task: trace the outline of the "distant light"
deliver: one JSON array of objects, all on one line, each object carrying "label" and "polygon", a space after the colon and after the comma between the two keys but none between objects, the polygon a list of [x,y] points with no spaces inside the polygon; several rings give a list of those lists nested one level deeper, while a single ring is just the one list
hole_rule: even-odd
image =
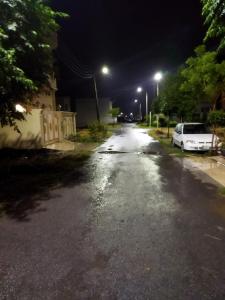
[{"label": "distant light", "polygon": [[136,99],[133,101],[136,103],[138,103],[138,100]]},{"label": "distant light", "polygon": [[138,87],[137,90],[138,93],[141,93],[143,91],[142,87]]},{"label": "distant light", "polygon": [[161,72],[157,72],[154,76],[154,80],[158,82],[162,80],[163,76]]},{"label": "distant light", "polygon": [[109,73],[110,72],[108,67],[107,66],[103,66],[102,71],[102,72],[104,75],[108,75]]},{"label": "distant light", "polygon": [[22,105],[18,104],[16,104],[15,107],[16,111],[21,113],[25,113],[26,111],[26,110]]},{"label": "distant light", "polygon": [[133,113],[130,113],[130,116],[133,116]]}]

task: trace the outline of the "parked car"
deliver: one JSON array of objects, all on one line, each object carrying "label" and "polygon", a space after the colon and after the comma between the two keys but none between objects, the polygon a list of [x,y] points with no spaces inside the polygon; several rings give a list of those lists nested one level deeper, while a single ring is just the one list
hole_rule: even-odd
[{"label": "parked car", "polygon": [[[212,143],[213,135],[204,123],[178,123],[173,134],[172,140],[172,144],[175,146],[179,146],[183,152],[185,150],[192,151],[208,151],[212,149]],[[221,144],[218,137],[214,135],[213,145],[213,149],[221,147]]]}]

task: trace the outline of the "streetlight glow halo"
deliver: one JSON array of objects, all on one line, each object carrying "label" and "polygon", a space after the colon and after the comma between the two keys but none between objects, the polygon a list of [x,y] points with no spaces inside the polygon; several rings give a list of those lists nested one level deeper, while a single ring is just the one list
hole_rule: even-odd
[{"label": "streetlight glow halo", "polygon": [[108,67],[107,66],[103,66],[102,68],[102,72],[104,75],[108,75],[110,72]]},{"label": "streetlight glow halo", "polygon": [[154,76],[154,80],[158,82],[162,80],[163,76],[161,72],[157,72]]},{"label": "streetlight glow halo", "polygon": [[141,93],[143,91],[142,87],[138,87],[137,90],[138,93]]}]

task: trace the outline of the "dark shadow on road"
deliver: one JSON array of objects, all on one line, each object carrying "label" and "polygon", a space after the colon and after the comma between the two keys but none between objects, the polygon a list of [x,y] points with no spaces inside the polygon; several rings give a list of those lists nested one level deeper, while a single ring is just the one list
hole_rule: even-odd
[{"label": "dark shadow on road", "polygon": [[199,172],[200,176],[196,176],[187,168],[183,165],[184,159],[182,158],[172,158],[171,156],[165,155],[166,156],[161,156],[158,162],[159,168],[159,172],[161,176],[162,180],[162,187],[165,192],[173,194],[179,203],[183,205],[193,207],[201,204],[205,205],[205,201],[214,201],[219,198],[218,191],[218,187],[215,182],[213,185],[213,180],[208,177],[207,175],[200,171]]},{"label": "dark shadow on road", "polygon": [[7,150],[0,150],[0,214],[10,217],[19,221],[29,221],[29,215],[39,211],[40,202],[49,200],[51,190],[57,187],[72,187],[88,180],[85,172],[83,166],[86,161],[89,157],[88,153],[78,154],[70,153],[66,155],[58,151],[44,150]]},{"label": "dark shadow on road", "polygon": [[[188,299],[194,299],[193,295],[198,299],[202,299],[203,296],[202,291],[204,291],[204,295],[214,295],[213,299],[224,299],[224,280],[225,272],[222,266],[224,255],[224,237],[225,219],[220,213],[216,211],[216,208],[225,207],[225,199],[218,194],[218,186],[207,175],[200,171],[191,171],[185,166],[185,162],[183,158],[172,158],[169,156],[163,156],[158,159],[159,172],[162,182],[162,190],[165,195],[165,203],[166,207],[176,207],[169,212],[170,225],[173,231],[173,236],[165,236],[166,253],[166,257],[167,269],[171,269],[169,283],[174,281],[184,289],[184,285],[181,280],[185,280],[186,292],[190,294]],[[177,272],[174,272],[173,265],[169,262],[175,257]]]}]

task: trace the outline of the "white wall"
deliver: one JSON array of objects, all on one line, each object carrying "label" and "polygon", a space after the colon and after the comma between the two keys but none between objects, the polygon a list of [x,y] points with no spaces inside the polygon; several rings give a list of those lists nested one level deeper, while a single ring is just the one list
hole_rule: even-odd
[{"label": "white wall", "polygon": [[17,124],[21,132],[21,133],[16,132],[13,127],[7,126],[6,126],[2,128],[0,126],[0,148],[12,147],[13,148],[41,148],[42,146],[42,140],[41,123],[40,119],[42,110],[40,109],[33,109],[31,113],[32,114],[29,114],[25,115],[26,121],[18,121]]},{"label": "white wall", "polygon": [[[94,98],[84,99],[86,98],[82,99],[77,99],[76,102],[77,123],[77,128],[85,127],[97,121],[96,106],[96,101]],[[112,108],[112,102],[107,98],[100,98],[99,101],[99,106],[100,118],[102,123],[113,123],[113,121],[112,117],[109,113],[109,112]]]}]

